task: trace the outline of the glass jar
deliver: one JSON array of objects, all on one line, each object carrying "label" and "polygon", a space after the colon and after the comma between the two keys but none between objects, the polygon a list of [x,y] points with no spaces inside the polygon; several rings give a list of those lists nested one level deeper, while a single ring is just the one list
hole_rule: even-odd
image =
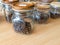
[{"label": "glass jar", "polygon": [[49,17],[56,19],[54,18],[59,18],[60,16],[60,2],[52,2],[50,5],[50,9],[51,7],[50,12],[51,16]]},{"label": "glass jar", "polygon": [[20,11],[18,12],[24,16],[28,17],[32,15],[34,8],[34,3],[32,2],[20,2],[22,3],[17,3],[13,4],[12,8],[13,7],[12,9],[16,11]]},{"label": "glass jar", "polygon": [[0,0],[0,14],[4,16],[4,9],[3,4],[3,0]]},{"label": "glass jar", "polygon": [[35,8],[35,10],[33,14],[33,19],[35,22],[42,23],[46,23],[48,20],[50,15],[49,10],[50,10],[50,6],[45,4],[38,3]]},{"label": "glass jar", "polygon": [[17,0],[3,0],[3,4],[5,17],[7,22],[10,22],[11,24],[11,18],[13,13],[12,6],[13,3],[19,1]]},{"label": "glass jar", "polygon": [[[28,7],[25,7],[26,6],[25,4],[19,4],[20,6],[18,6],[18,3],[15,4],[12,6],[13,12],[14,12],[13,16],[12,16],[12,21],[15,31],[24,33],[24,34],[30,34],[32,30],[32,20],[29,17],[33,13],[31,11],[32,8],[27,9]],[[22,7],[22,5],[24,6]],[[22,8],[24,8],[22,9]],[[20,7],[21,6],[21,7]],[[31,21],[30,20],[31,20]]]}]

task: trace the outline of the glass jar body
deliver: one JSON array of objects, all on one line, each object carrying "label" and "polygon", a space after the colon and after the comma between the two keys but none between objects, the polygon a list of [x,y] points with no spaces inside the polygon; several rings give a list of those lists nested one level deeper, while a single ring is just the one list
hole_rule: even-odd
[{"label": "glass jar body", "polygon": [[60,16],[60,7],[56,7],[56,8],[52,6],[51,5],[50,13],[50,17],[53,18],[59,18]]},{"label": "glass jar body", "polygon": [[5,4],[3,4],[5,15],[5,17],[6,21],[11,23],[11,18],[13,14],[13,11],[11,5],[3,3]]},{"label": "glass jar body", "polygon": [[[31,21],[29,21],[30,19],[27,19],[28,17],[26,17],[26,13],[24,13],[23,14],[20,11],[14,11],[14,13],[12,17],[12,23],[13,23],[13,26],[16,32],[20,32],[24,34],[30,34],[32,29],[31,29]],[[26,19],[27,19],[27,20]],[[27,20],[28,20],[28,21]],[[28,22],[29,21],[29,22]]]}]

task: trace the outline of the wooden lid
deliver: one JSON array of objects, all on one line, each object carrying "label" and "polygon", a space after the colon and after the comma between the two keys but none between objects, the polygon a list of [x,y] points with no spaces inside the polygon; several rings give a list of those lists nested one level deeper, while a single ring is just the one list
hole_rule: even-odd
[{"label": "wooden lid", "polygon": [[33,8],[34,6],[35,5],[31,2],[19,2],[21,3],[17,3],[13,4],[12,8],[16,10],[29,10]]},{"label": "wooden lid", "polygon": [[17,0],[3,0],[3,2],[8,4],[11,3],[19,1]]},{"label": "wooden lid", "polygon": [[52,2],[50,5],[56,8],[59,7],[60,7],[60,2]]},{"label": "wooden lid", "polygon": [[33,1],[31,1],[34,5],[38,3],[34,1]]},{"label": "wooden lid", "polygon": [[40,0],[41,2],[46,3],[50,3],[54,0]]},{"label": "wooden lid", "polygon": [[37,9],[49,9],[50,7],[50,5],[40,4],[38,4],[36,5]]}]

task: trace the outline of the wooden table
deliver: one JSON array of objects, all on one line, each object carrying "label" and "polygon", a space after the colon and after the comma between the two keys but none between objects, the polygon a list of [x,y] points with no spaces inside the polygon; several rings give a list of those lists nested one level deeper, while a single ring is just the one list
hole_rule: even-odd
[{"label": "wooden table", "polygon": [[12,24],[9,23],[5,21],[1,21],[0,24],[0,45],[60,45],[60,19],[50,19],[48,24],[35,24],[34,26],[34,30],[32,34],[28,35],[20,34],[21,33],[16,33],[13,28]]}]

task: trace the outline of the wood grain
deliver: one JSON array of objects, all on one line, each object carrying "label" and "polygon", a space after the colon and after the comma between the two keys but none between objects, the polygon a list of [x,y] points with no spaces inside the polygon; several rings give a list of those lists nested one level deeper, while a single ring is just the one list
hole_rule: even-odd
[{"label": "wood grain", "polygon": [[60,19],[50,19],[48,24],[35,24],[34,26],[34,30],[32,34],[28,35],[20,34],[21,33],[16,33],[13,28],[12,24],[9,23],[5,21],[0,22],[0,45],[60,45]]}]

